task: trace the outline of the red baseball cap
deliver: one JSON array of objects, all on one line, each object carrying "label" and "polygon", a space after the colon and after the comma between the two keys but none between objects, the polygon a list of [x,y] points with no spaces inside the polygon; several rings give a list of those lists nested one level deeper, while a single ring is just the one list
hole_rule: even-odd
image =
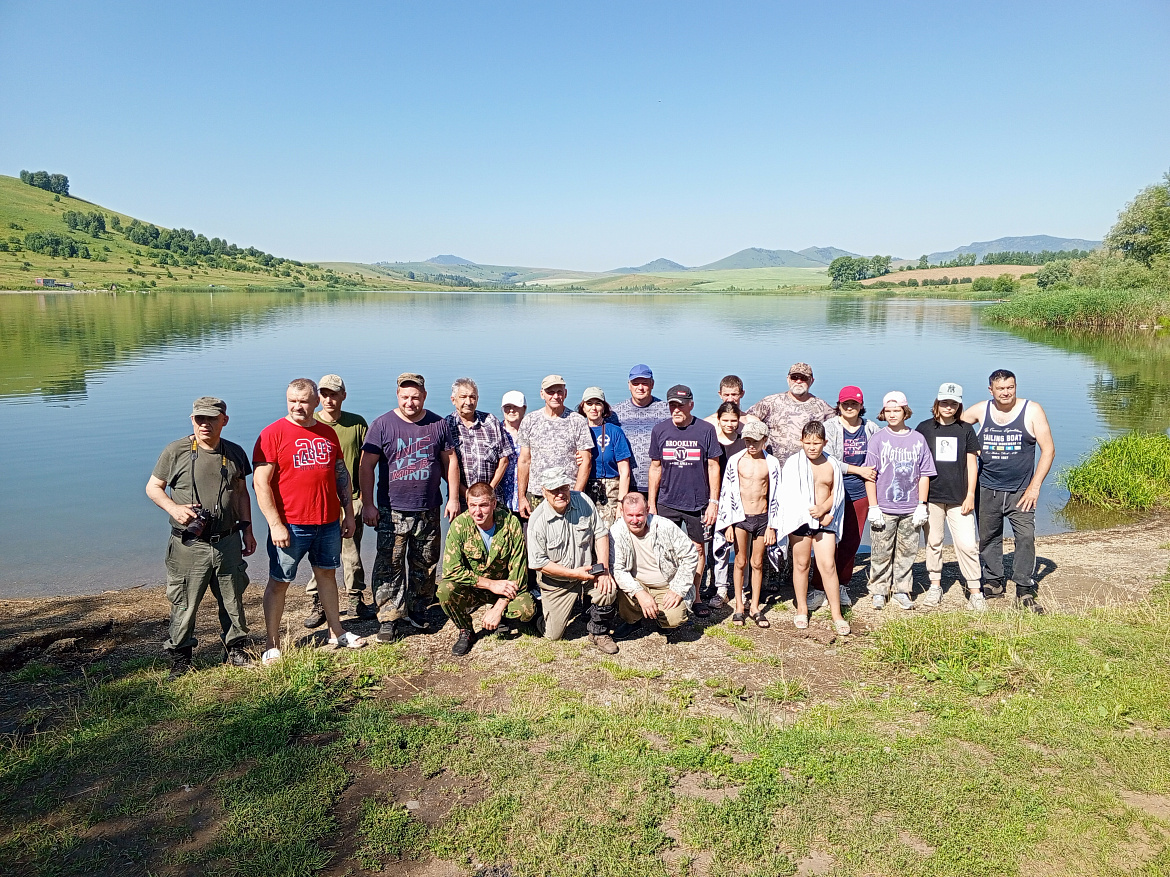
[{"label": "red baseball cap", "polygon": [[860,388],[853,386],[846,386],[841,389],[838,398],[839,403],[843,401],[850,400],[856,401],[860,404],[864,404],[863,394]]}]

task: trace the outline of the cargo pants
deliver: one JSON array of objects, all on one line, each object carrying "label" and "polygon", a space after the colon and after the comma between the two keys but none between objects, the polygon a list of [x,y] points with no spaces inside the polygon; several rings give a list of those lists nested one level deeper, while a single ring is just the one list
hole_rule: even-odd
[{"label": "cargo pants", "polygon": [[171,606],[169,634],[163,645],[166,650],[193,648],[198,644],[194,634],[198,607],[209,586],[217,602],[222,641],[226,649],[246,641],[248,633],[243,604],[243,594],[249,583],[246,563],[242,555],[242,543],[239,534],[232,534],[215,544],[197,540],[186,546],[179,537],[172,535],[167,548],[166,563],[168,578],[166,593]]},{"label": "cargo pants", "polygon": [[417,511],[400,511],[380,506],[377,533],[377,551],[372,573],[372,588],[381,621],[397,621],[412,611],[423,611],[432,601],[436,593],[435,574],[440,554],[440,535],[439,508]]},{"label": "cargo pants", "polygon": [[[456,584],[447,579],[443,579],[438,583],[437,596],[444,611],[459,630],[472,630],[472,614],[479,606],[494,604],[499,597],[488,590],[468,585]],[[536,611],[535,602],[531,593],[523,587],[508,604],[504,613],[504,618],[527,623],[534,617]]]},{"label": "cargo pants", "polygon": [[587,627],[588,633],[595,635],[608,635],[613,626],[618,588],[605,595],[594,585],[586,582],[570,582],[550,579],[541,572],[536,573],[541,592],[541,601],[545,627],[544,637],[550,640],[561,640],[579,596],[587,595],[590,599]]},{"label": "cargo pants", "polygon": [[912,591],[912,571],[919,547],[919,531],[913,524],[913,514],[895,515],[884,512],[885,526],[881,529],[871,529],[871,558],[868,590],[871,595],[890,596],[892,583],[893,592],[909,595]]}]

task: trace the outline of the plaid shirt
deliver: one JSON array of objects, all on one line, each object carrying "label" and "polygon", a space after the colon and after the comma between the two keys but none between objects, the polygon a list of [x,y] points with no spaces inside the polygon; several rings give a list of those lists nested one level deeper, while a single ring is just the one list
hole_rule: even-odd
[{"label": "plaid shirt", "polygon": [[[464,488],[481,481],[490,483],[495,474],[500,459],[507,458],[510,446],[505,438],[502,424],[492,413],[476,411],[474,424],[470,427],[456,414],[447,415],[446,419],[450,442],[458,456]],[[506,500],[502,484],[496,488],[497,499]]]}]

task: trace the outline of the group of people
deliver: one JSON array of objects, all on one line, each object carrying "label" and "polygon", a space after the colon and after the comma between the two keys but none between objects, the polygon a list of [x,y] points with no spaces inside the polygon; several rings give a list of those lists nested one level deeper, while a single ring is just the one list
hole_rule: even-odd
[{"label": "group of people", "polygon": [[[588,638],[602,653],[617,653],[617,641],[643,623],[668,631],[728,604],[731,624],[770,627],[763,599],[766,566],[790,557],[797,629],[809,626],[809,614],[827,602],[837,633],[847,635],[848,585],[867,526],[872,540],[868,590],[875,608],[914,609],[911,572],[923,531],[930,586],[920,604],[935,607],[942,601],[942,542],[949,528],[972,611],[1007,592],[1002,545],[1006,519],[1015,537],[1013,576],[1017,605],[1038,611],[1033,519],[1039,492],[1055,456],[1052,436],[1041,405],[1017,397],[1015,375],[999,369],[989,377],[990,399],[964,408],[962,386],[942,383],[927,418],[911,430],[909,401],[901,391],[886,392],[876,423],[866,418],[865,396],[857,385],[841,388],[835,406],[812,394],[813,369],[800,361],[788,369],[788,388],[742,410],[743,382],[734,374],[720,380],[718,409],[706,420],[695,417],[693,391],[680,383],[658,399],[652,369],[641,363],[629,370],[628,397],[611,405],[600,387],[588,387],[571,411],[565,378],[551,373],[540,382],[541,407],[529,412],[525,393],[512,389],[501,398],[501,418],[480,409],[476,381],[460,377],[451,388],[452,413],[444,417],[426,409],[426,379],[412,372],[397,376],[397,406],[371,423],[344,408],[346,387],[340,375],[291,381],[286,392],[287,416],[263,429],[251,455],[221,435],[228,421],[226,402],[209,396],[194,400],[191,434],[166,446],[146,487],[147,494],[171,519],[166,559],[171,618],[166,648],[175,675],[191,669],[196,609],[209,586],[217,600],[227,663],[250,664],[242,597],[248,581],[245,558],[256,551],[247,474],[269,529],[263,664],[281,660],[281,625],[288,587],[306,556],[311,567],[309,629],[328,624],[328,644],[361,649],[367,641],[342,627],[342,615],[377,621],[380,643],[433,628],[427,611],[436,599],[459,633],[451,652],[465,656],[476,640],[471,614],[482,605],[481,630],[524,625],[552,640],[561,638],[579,604],[587,617]],[[369,602],[360,550],[364,526],[377,529]],[[450,522],[439,572],[442,516]],[[713,593],[699,593],[709,565]],[[346,600],[339,597],[338,569],[342,569]]]}]

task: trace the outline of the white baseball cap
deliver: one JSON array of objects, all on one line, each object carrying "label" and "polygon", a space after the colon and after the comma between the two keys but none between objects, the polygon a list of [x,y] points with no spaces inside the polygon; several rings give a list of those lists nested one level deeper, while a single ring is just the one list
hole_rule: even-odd
[{"label": "white baseball cap", "polygon": [[947,382],[940,385],[936,398],[939,401],[949,400],[962,404],[962,396],[963,390],[961,385],[951,382]]},{"label": "white baseball cap", "polygon": [[507,405],[512,405],[521,408],[526,408],[526,403],[525,396],[521,391],[513,390],[505,393],[502,398],[501,407]]}]

